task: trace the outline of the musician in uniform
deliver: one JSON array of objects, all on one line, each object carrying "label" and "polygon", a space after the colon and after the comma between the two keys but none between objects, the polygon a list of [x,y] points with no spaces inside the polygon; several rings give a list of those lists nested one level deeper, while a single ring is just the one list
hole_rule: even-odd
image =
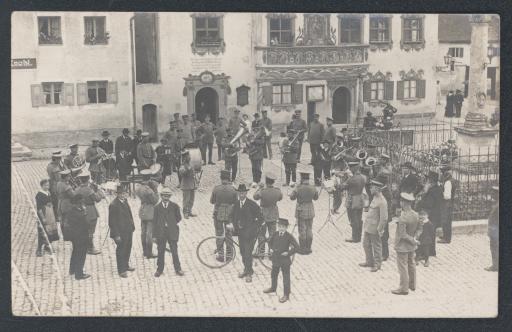
[{"label": "musician in uniform", "polygon": [[182,123],[178,128],[182,129],[181,136],[184,139],[185,143],[185,147],[193,145],[195,141],[195,135],[192,124],[189,122],[189,118],[188,114],[184,114],[182,117]]},{"label": "musician in uniform", "polygon": [[99,140],[94,138],[92,141],[92,145],[86,150],[85,154],[85,158],[88,163],[89,161],[89,172],[90,170],[92,180],[97,184],[101,184],[103,181],[105,173],[105,169],[102,163],[103,159],[106,155],[102,148],[98,146]]},{"label": "musician in uniform", "polygon": [[352,236],[350,239],[346,239],[347,242],[357,243],[361,241],[362,225],[362,212],[365,205],[365,200],[363,197],[363,193],[366,183],[366,178],[360,173],[360,162],[352,161],[347,164],[349,164],[350,170],[353,175],[342,185],[342,188],[347,190],[347,197],[346,202],[347,216],[352,229]]},{"label": "musician in uniform", "polygon": [[205,117],[205,121],[202,125],[202,130],[203,134],[202,138],[202,142],[203,149],[201,150],[202,154],[203,164],[206,164],[206,153],[208,150],[208,165],[216,165],[212,160],[213,147],[214,137],[214,124],[210,121],[210,117],[208,115]]},{"label": "musician in uniform", "polygon": [[300,162],[301,156],[302,147],[304,139],[304,134],[308,129],[307,124],[305,120],[301,118],[301,110],[295,110],[295,112],[291,122],[290,127],[296,133],[300,133],[298,137],[298,144],[299,142],[297,157],[297,162]]},{"label": "musician in uniform", "polygon": [[129,129],[125,127],[122,131],[122,135],[117,138],[115,144],[116,165],[119,173],[119,179],[122,181],[126,181],[128,176],[132,171],[132,165],[133,159],[132,152],[134,151],[132,138],[129,135]]},{"label": "musician in uniform", "polygon": [[86,218],[86,208],[84,205],[83,197],[80,195],[74,195],[69,202],[68,221],[69,225],[68,234],[69,239],[72,243],[72,251],[70,259],[69,274],[74,276],[76,280],[81,280],[89,278],[90,274],[85,274],[83,270],[85,264],[86,258],[88,238],[88,224]]},{"label": "musician in uniform", "polygon": [[274,185],[276,178],[273,174],[268,173],[265,177],[265,187],[262,183],[252,198],[256,201],[260,201],[260,205],[264,224],[260,231],[258,238],[258,253],[263,254],[265,251],[265,236],[268,230],[269,238],[273,235],[276,229],[276,223],[279,218],[279,211],[277,203],[283,199],[283,194],[279,188],[274,187]]},{"label": "musician in uniform", "polygon": [[291,290],[290,271],[291,261],[290,257],[296,253],[299,249],[299,245],[293,235],[287,232],[287,230],[289,223],[287,219],[279,218],[278,225],[278,231],[273,234],[270,238],[269,243],[272,256],[271,287],[262,291],[265,293],[271,293],[276,292],[279,272],[282,269],[283,277],[284,296],[279,299],[280,304],[288,301]]},{"label": "musician in uniform", "polygon": [[223,152],[225,163],[225,170],[229,171],[231,175],[231,181],[234,182],[236,178],[237,174],[238,166],[238,153],[241,149],[239,146],[239,142],[233,142],[233,144],[230,143],[234,136],[230,133],[230,129],[228,129],[228,133],[226,138],[225,138],[223,146],[224,146],[224,152]]},{"label": "musician in uniform", "polygon": [[154,205],[158,202],[159,198],[157,190],[157,184],[151,180],[151,170],[147,169],[141,171],[142,177],[142,182],[137,187],[135,192],[136,196],[140,199],[141,203],[139,210],[139,215],[141,222],[141,240],[144,258],[145,257],[149,259],[157,257],[153,253],[153,244],[152,240],[154,211]]},{"label": "musician in uniform", "polygon": [[71,170],[65,169],[59,173],[60,175],[60,180],[57,184],[56,189],[58,197],[58,215],[61,222],[61,229],[64,236],[64,240],[68,240],[67,237],[67,225],[68,227],[67,218],[67,214],[71,208],[71,198],[75,196],[76,194],[75,188],[70,184]]},{"label": "musician in uniform", "polygon": [[319,194],[315,187],[309,184],[309,173],[302,172],[300,173],[301,179],[300,184],[296,187],[294,189],[290,195],[290,200],[297,200],[295,215],[297,221],[299,233],[299,237],[300,253],[307,255],[312,253],[311,247],[313,238],[312,225],[315,214],[313,200],[318,200]]},{"label": "musician in uniform", "polygon": [[292,129],[288,129],[288,137],[283,140],[281,149],[282,159],[285,169],[286,181],[284,185],[296,184],[296,173],[298,157],[297,158],[299,147],[299,140],[297,136],[297,139],[295,133]]},{"label": "musician in uniform", "polygon": [[116,254],[117,270],[120,277],[124,278],[128,277],[127,271],[133,272],[135,268],[129,266],[129,259],[131,254],[133,233],[135,229],[132,212],[127,199],[127,192],[123,186],[119,186],[117,189],[117,197],[113,200],[109,206],[109,213],[108,220],[110,231],[110,236],[114,241],[116,245]]},{"label": "musician in uniform", "polygon": [[103,165],[105,169],[106,175],[106,180],[111,180],[116,177],[115,170],[115,162],[112,156],[114,149],[113,141],[109,139],[110,133],[106,130],[102,132],[102,139],[99,143],[99,147],[103,149],[108,156],[108,158],[103,160]]},{"label": "musician in uniform", "polygon": [[327,141],[331,146],[336,140],[336,129],[333,125],[333,119],[329,117],[327,117],[326,120],[327,127],[324,134],[323,139],[323,141]]},{"label": "musician in uniform", "polygon": [[[265,145],[263,148],[263,157],[265,158],[272,159],[272,147],[271,143],[272,133],[272,122],[270,118],[268,118],[267,114],[267,110],[263,110],[261,111],[262,115],[262,118],[260,122],[260,125],[266,129],[265,132]],[[268,131],[268,136],[267,134]]]},{"label": "musician in uniform", "polygon": [[70,169],[79,167],[85,163],[85,161],[80,155],[78,152],[78,143],[77,145],[76,143],[69,146],[70,150],[70,153],[65,157],[64,162],[65,167]]},{"label": "musician in uniform", "polygon": [[329,142],[325,139],[321,144],[316,156],[313,160],[314,174],[314,181],[316,186],[321,186],[323,179],[330,179],[331,157],[331,148]]},{"label": "musician in uniform", "polygon": [[253,266],[252,268],[253,258],[252,254],[260,226],[263,221],[260,208],[255,202],[247,198],[247,193],[249,189],[244,184],[240,184],[237,190],[238,194],[238,200],[234,206],[233,217],[234,221],[239,227],[239,240],[240,252],[245,270],[238,274],[239,278],[245,278],[246,282],[252,282]]},{"label": "musician in uniform", "polygon": [[254,115],[254,119],[251,124],[251,128],[257,128],[261,126],[261,122],[260,115],[259,113],[255,113]]},{"label": "musician in uniform", "polygon": [[342,155],[344,151],[344,146],[343,135],[340,133],[336,135],[336,139],[335,141],[331,146],[331,157],[330,155],[331,163],[331,169],[336,170],[344,170],[346,167],[346,163]]},{"label": "musician in uniform", "polygon": [[181,220],[180,208],[176,203],[169,201],[173,191],[166,187],[161,191],[161,202],[154,207],[154,217],[153,221],[154,225],[153,236],[157,245],[158,249],[157,270],[154,275],[156,277],[160,277],[163,273],[165,262],[165,253],[167,243],[169,243],[175,272],[178,276],[183,276],[184,272],[182,271],[178,253],[179,228],[178,224]]},{"label": "musician in uniform", "polygon": [[316,160],[319,160],[318,156],[320,148],[325,132],[323,124],[319,122],[319,114],[315,114],[313,121],[309,125],[308,136],[308,140],[310,145],[311,157],[311,164],[315,165],[314,164]]},{"label": "musician in uniform", "polygon": [[240,112],[240,110],[236,108],[233,111],[233,115],[229,120],[228,127],[230,131],[233,135],[236,135],[240,127],[241,120],[239,116]]},{"label": "musician in uniform", "polygon": [[87,253],[91,255],[96,255],[102,252],[94,247],[94,235],[97,223],[97,219],[99,218],[99,214],[95,203],[100,202],[105,196],[101,190],[99,190],[98,186],[90,183],[90,173],[86,171],[82,171],[78,176],[80,182],[80,186],[76,190],[76,194],[82,196],[85,207],[86,215],[86,219],[88,226],[88,236]]},{"label": "musician in uniform", "polygon": [[385,153],[381,153],[379,163],[379,167],[377,172],[377,176],[384,176],[388,178],[388,183],[393,173],[393,168],[391,162],[390,156],[389,155]]},{"label": "musician in uniform", "polygon": [[47,172],[50,184],[49,190],[53,209],[55,217],[59,221],[58,206],[59,204],[57,190],[57,185],[60,180],[60,172],[66,169],[66,168],[62,161],[62,151],[52,152],[51,162],[47,165]]},{"label": "musician in uniform", "polygon": [[138,146],[143,140],[142,134],[142,130],[138,129],[136,132],[136,133],[133,138],[133,149],[132,153],[133,157],[138,165],[139,165],[139,162],[137,154],[137,150]]},{"label": "musician in uniform", "polygon": [[234,229],[233,222],[233,214],[234,206],[237,202],[237,193],[234,187],[230,183],[230,172],[226,170],[221,170],[220,173],[221,184],[214,187],[209,203],[214,204],[213,218],[215,230],[217,249],[217,255],[216,259],[221,262],[224,262],[224,240],[223,236],[229,240],[226,243],[226,257],[233,257],[232,252],[234,249],[231,241]]},{"label": "musician in uniform", "polygon": [[165,183],[166,177],[172,175],[173,163],[173,157],[172,144],[170,144],[166,138],[161,138],[161,144],[155,149],[156,157],[156,162],[161,165],[162,173],[160,184],[164,185]]},{"label": "musician in uniform", "polygon": [[152,146],[149,142],[149,132],[144,132],[141,134],[143,139],[141,143],[138,144],[137,149],[137,156],[139,171],[150,168],[154,164],[155,156],[155,152]]},{"label": "musician in uniform", "polygon": [[248,148],[247,152],[252,166],[252,177],[253,181],[252,186],[255,187],[261,180],[262,170],[263,154],[263,150],[265,147],[264,129],[260,126],[259,132],[248,136]]},{"label": "musician in uniform", "polygon": [[224,140],[227,135],[227,131],[224,119],[223,117],[219,117],[219,118],[215,127],[214,131],[215,141],[217,146],[218,156],[218,161],[221,161],[223,158],[223,149],[222,145]]},{"label": "musician in uniform", "polygon": [[179,172],[181,176],[181,188],[183,196],[183,210],[184,218],[187,219],[190,217],[195,217],[196,215],[192,213],[192,210],[195,198],[195,192],[197,187],[194,170],[190,164],[190,154],[188,150],[184,150],[182,153],[182,163],[180,167]]},{"label": "musician in uniform", "polygon": [[173,167],[177,174],[178,178],[178,188],[180,188],[181,184],[181,180],[182,178],[180,173],[179,172],[179,168],[181,167],[182,161],[182,152],[187,144],[186,143],[186,139],[182,137],[183,129],[179,128],[177,130],[177,138],[175,143],[173,146]]},{"label": "musician in uniform", "polygon": [[419,243],[417,239],[422,230],[422,225],[419,221],[418,215],[412,208],[412,203],[416,200],[411,193],[403,192],[400,195],[401,198],[400,203],[402,210],[399,217],[395,219],[397,223],[395,239],[395,247],[397,258],[397,264],[400,277],[400,285],[398,289],[390,291],[396,295],[407,295],[409,290],[415,291],[416,287],[416,267],[414,258],[415,252]]},{"label": "musician in uniform", "polygon": [[384,232],[385,226],[388,222],[388,208],[386,200],[382,194],[382,190],[385,186],[384,184],[375,180],[371,180],[371,187],[372,199],[365,220],[364,225],[363,246],[365,254],[365,262],[358,264],[363,267],[371,267],[371,272],[376,272],[381,269],[382,257],[382,237]]}]

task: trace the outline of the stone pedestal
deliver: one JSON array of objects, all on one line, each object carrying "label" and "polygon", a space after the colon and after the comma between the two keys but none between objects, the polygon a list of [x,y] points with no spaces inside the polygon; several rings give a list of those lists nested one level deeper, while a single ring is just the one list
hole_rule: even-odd
[{"label": "stone pedestal", "polygon": [[465,126],[457,127],[454,128],[458,135],[457,134],[456,144],[459,149],[460,156],[463,156],[485,154],[489,153],[494,154],[497,147],[496,136],[498,133],[497,129],[485,127],[473,128],[469,127]]}]

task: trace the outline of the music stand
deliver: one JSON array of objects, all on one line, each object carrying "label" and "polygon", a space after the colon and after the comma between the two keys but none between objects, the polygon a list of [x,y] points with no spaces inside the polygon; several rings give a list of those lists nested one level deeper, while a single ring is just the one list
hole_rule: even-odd
[{"label": "music stand", "polygon": [[331,193],[327,192],[328,196],[328,214],[324,223],[320,228],[318,231],[319,234],[323,228],[329,223],[331,223],[338,231],[341,235],[343,235],[342,231],[338,228],[339,227],[335,224],[333,216],[331,212]]}]

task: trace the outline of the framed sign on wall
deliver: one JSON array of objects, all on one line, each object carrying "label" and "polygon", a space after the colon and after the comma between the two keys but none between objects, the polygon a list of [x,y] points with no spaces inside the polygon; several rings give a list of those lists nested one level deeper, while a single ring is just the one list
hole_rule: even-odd
[{"label": "framed sign on wall", "polygon": [[318,85],[316,86],[307,86],[307,101],[310,102],[316,102],[323,101],[324,99],[324,86],[322,85]]}]

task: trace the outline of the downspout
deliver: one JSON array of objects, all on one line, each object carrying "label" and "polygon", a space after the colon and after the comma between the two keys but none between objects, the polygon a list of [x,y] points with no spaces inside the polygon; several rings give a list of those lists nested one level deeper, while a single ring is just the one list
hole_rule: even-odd
[{"label": "downspout", "polygon": [[134,22],[135,16],[130,17],[130,34],[131,62],[131,66],[132,100],[132,109],[133,131],[135,135],[136,129],[136,86],[135,67],[135,63],[134,40]]}]

